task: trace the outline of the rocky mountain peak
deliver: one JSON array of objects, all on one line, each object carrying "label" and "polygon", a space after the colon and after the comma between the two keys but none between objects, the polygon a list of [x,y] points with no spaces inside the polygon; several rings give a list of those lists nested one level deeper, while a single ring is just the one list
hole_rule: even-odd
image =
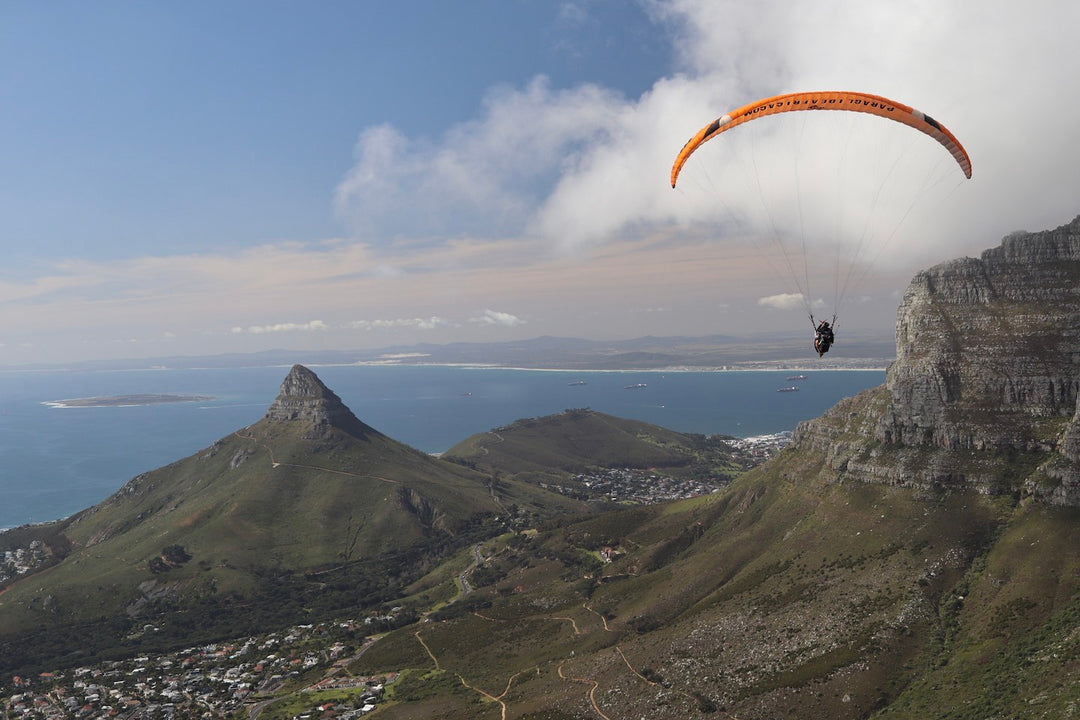
[{"label": "rocky mountain peak", "polygon": [[320,426],[331,426],[354,434],[358,431],[371,432],[369,428],[356,418],[335,393],[325,386],[314,372],[302,365],[297,364],[293,366],[281,385],[279,393],[267,412],[265,418],[272,421],[290,422],[303,421]]}]

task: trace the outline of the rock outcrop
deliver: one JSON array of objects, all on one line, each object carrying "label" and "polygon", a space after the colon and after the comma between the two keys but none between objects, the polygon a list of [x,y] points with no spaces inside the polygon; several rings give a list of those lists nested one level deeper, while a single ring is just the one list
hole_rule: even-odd
[{"label": "rock outcrop", "polygon": [[334,392],[327,388],[313,371],[299,364],[294,365],[282,383],[279,393],[265,415],[266,420],[285,422],[307,422],[319,428],[333,427],[359,437],[377,432],[359,420]]},{"label": "rock outcrop", "polygon": [[[965,483],[989,492],[1025,491],[1046,502],[1080,506],[1080,217],[1052,231],[1013,234],[979,257],[954,260],[919,273],[910,284],[899,307],[896,332],[897,357],[888,370],[884,393],[873,394],[876,420],[872,427],[863,419],[864,440],[853,443],[849,432],[841,447],[842,424],[835,417],[805,424],[796,432],[796,440],[826,450],[829,464],[851,477],[926,486]],[[1018,468],[1026,468],[1024,478],[1015,477]]]},{"label": "rock outcrop", "polygon": [[878,428],[879,440],[907,445],[932,445],[951,448],[1040,448],[1048,441],[1038,430],[1041,420],[1072,416],[1076,410],[1080,371],[1080,218],[1056,230],[1033,234],[1015,233],[977,259],[967,258],[946,263],[915,276],[897,312],[897,358],[888,371],[887,386],[893,397],[892,407]]}]

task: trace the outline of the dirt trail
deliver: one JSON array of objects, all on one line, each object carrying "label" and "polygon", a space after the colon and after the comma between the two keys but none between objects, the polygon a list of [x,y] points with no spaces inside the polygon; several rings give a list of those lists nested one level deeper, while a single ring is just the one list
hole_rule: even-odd
[{"label": "dirt trail", "polygon": [[259,443],[253,436],[243,435],[240,431],[236,431],[234,435],[244,440],[255,442],[267,452],[270,458],[271,468],[274,469],[281,467],[290,467],[306,469],[333,474],[341,475],[365,479],[373,479],[392,484],[401,485],[400,481],[375,475],[357,473],[312,465],[280,462],[276,461],[272,448],[263,443]]},{"label": "dirt trail", "polygon": [[[506,686],[500,694],[496,695],[471,684],[459,673],[455,673],[462,685],[490,700],[499,703],[501,712],[501,719],[506,720],[508,708],[505,698],[512,688],[514,681],[523,673],[535,671],[538,677],[542,673],[539,665],[516,672],[508,678]],[[610,720],[596,702],[595,694],[600,682],[591,678],[572,677],[564,674],[563,665],[571,658],[564,658],[557,666],[558,677],[563,680],[590,685],[587,697],[595,713],[604,720]],[[543,616],[541,619],[559,622],[570,622],[575,637],[586,634],[572,616]],[[443,670],[442,666],[434,652],[424,639],[419,629],[414,634],[434,664],[436,670]],[[634,669],[622,651],[616,646],[616,650],[624,663],[635,676],[650,684],[654,684]],[[605,631],[612,632],[605,617],[588,607],[587,603],[582,607],[601,619]],[[477,613],[472,614],[488,622],[504,622],[506,621]]]}]

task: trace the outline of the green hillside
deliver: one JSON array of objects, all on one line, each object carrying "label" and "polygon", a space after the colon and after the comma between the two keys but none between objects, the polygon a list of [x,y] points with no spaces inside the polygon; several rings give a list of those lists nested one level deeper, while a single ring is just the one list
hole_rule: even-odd
[{"label": "green hillside", "polygon": [[658,469],[670,475],[709,477],[727,482],[753,463],[721,439],[677,432],[644,422],[616,417],[586,409],[571,409],[555,415],[520,420],[489,432],[472,436],[449,449],[443,458],[480,469],[534,480],[559,478],[600,468]]},{"label": "green hillside", "polygon": [[722,492],[669,505],[642,507],[564,524],[488,546],[482,586],[435,625],[406,627],[383,638],[350,668],[357,673],[401,671],[405,679],[395,695],[401,702],[380,711],[388,718],[492,718],[492,704],[505,705],[508,717],[633,717],[646,703],[653,718],[731,717],[863,718],[871,716],[937,718],[1025,717],[1034,703],[1049,717],[1064,717],[1077,700],[1075,634],[1080,631],[1080,563],[1075,552],[1078,512],[967,492],[925,492],[882,485],[839,485],[822,458],[790,450],[770,464],[743,477]]},{"label": "green hillside", "polygon": [[329,401],[331,422],[266,418],[223,439],[198,454],[135,478],[103,503],[58,523],[18,531],[48,539],[55,565],[7,586],[0,597],[0,664],[10,666],[77,653],[96,654],[141,647],[158,647],[287,623],[393,597],[441,557],[480,538],[582,507],[579,503],[526,484],[494,480],[486,474],[423,454],[373,430],[327,399],[298,399],[289,408],[322,407]]}]

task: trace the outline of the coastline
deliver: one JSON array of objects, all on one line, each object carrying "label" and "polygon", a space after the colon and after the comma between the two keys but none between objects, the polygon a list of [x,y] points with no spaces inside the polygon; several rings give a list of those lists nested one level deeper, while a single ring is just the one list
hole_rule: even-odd
[{"label": "coastline", "polygon": [[[646,422],[685,433],[751,438],[793,429],[800,421],[818,416],[838,400],[884,382],[883,363],[864,363],[855,372],[814,362],[716,365],[672,363],[662,367],[617,369],[560,367],[560,362],[522,363],[417,363],[415,358],[390,370],[359,367],[354,363],[327,363],[325,369],[312,368],[364,422],[392,438],[426,453],[443,452],[468,437],[523,418],[540,417],[583,406],[614,416]],[[3,377],[8,395],[3,411],[6,445],[0,449],[7,471],[0,487],[7,501],[0,514],[0,526],[7,528],[68,515],[102,501],[131,477],[191,455],[259,419],[273,399],[288,368],[266,362],[260,368],[155,369],[154,377],[135,371],[102,377],[94,370],[59,379],[54,373]],[[136,395],[217,396],[215,402],[180,402],[129,409],[51,407],[42,400],[112,397],[117,408]],[[787,375],[808,374],[799,393],[777,394]],[[648,390],[624,390],[636,383],[647,383]],[[580,380],[587,388],[568,387]]]},{"label": "coastline", "polygon": [[431,367],[485,370],[508,370],[542,372],[580,373],[680,373],[741,372],[862,372],[885,372],[892,361],[877,359],[845,365],[831,364],[826,366],[770,361],[735,363],[729,365],[707,366],[678,365],[655,367],[593,368],[520,366],[489,363],[409,363],[370,361],[360,361],[352,363],[309,363],[309,367]]}]

